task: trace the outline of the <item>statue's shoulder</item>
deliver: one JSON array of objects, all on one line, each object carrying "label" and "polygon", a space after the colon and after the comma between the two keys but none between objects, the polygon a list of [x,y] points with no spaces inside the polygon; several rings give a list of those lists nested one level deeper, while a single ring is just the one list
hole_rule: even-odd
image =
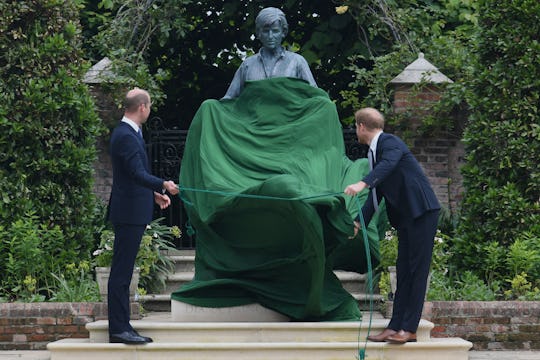
[{"label": "statue's shoulder", "polygon": [[256,54],[251,55],[244,59],[244,60],[242,63],[243,66],[248,66],[257,62],[260,56],[259,53],[254,53]]},{"label": "statue's shoulder", "polygon": [[285,52],[286,57],[290,58],[288,59],[293,59],[295,62],[304,64],[303,63],[307,64],[307,62],[305,58],[301,55],[295,52],[294,52],[287,50]]}]

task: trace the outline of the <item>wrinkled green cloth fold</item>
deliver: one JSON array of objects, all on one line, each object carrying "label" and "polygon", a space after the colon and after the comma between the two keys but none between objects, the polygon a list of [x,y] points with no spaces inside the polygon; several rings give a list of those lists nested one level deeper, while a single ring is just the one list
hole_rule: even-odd
[{"label": "wrinkled green cloth fold", "polygon": [[[341,195],[345,186],[362,178],[368,171],[368,162],[364,159],[353,162],[346,158],[342,130],[335,106],[324,91],[297,79],[274,78],[267,80],[248,82],[239,98],[231,100],[207,100],[200,107],[191,124],[182,161],[180,180],[184,202],[190,221],[196,232],[195,278],[172,294],[172,299],[199,306],[223,307],[257,303],[281,313],[296,321],[359,320],[360,314],[356,301],[343,287],[333,272],[334,268],[363,272],[367,271],[361,235],[352,240],[353,218],[359,211],[355,198]],[[368,231],[374,267],[378,260],[378,231],[374,220]],[[359,199],[365,202],[365,192]]]}]

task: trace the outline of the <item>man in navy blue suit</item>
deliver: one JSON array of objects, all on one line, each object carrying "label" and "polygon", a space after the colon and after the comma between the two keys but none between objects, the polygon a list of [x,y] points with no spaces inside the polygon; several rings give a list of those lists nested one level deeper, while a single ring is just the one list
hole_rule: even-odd
[{"label": "man in navy blue suit", "polygon": [[150,174],[148,159],[141,131],[141,127],[147,120],[151,110],[151,100],[147,91],[136,88],[127,93],[124,103],[124,116],[112,134],[110,142],[110,151],[112,159],[113,173],[113,181],[111,197],[109,207],[109,218],[113,225],[115,236],[110,276],[108,284],[108,301],[109,341],[113,343],[140,344],[152,342],[151,338],[139,335],[129,322],[130,316],[129,287],[136,258],[142,237],[147,224],[151,222],[154,202],[164,209],[170,205],[171,201],[166,192],[175,196],[179,191],[177,185],[172,181],[166,181]]},{"label": "man in navy blue suit", "polygon": [[367,226],[378,206],[379,201],[384,198],[390,223],[397,231],[398,237],[397,276],[397,288],[394,300],[392,317],[386,329],[377,335],[367,337],[370,341],[400,344],[416,341],[416,333],[421,316],[432,255],[434,240],[437,228],[440,205],[420,165],[403,141],[397,137],[383,132],[384,116],[374,108],[362,108],[355,113],[356,131],[359,142],[369,145],[371,171],[359,182],[346,187],[344,192],[349,195],[354,195],[366,189],[371,190],[362,209],[362,215]]}]

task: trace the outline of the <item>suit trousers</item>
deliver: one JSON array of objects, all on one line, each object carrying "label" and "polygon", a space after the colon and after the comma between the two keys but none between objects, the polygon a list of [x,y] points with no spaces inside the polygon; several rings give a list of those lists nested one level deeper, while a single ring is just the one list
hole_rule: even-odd
[{"label": "suit trousers", "polygon": [[433,251],[434,239],[437,230],[439,210],[432,210],[417,218],[402,223],[396,228],[398,236],[398,251],[396,267],[397,277],[397,287],[393,305],[393,313],[388,328],[398,331],[403,330],[416,333],[422,313]]},{"label": "suit trousers", "polygon": [[130,309],[129,288],[137,255],[141,241],[146,225],[141,225],[121,224],[113,223],[115,236],[111,269],[108,285],[108,306],[109,334],[116,334],[132,330],[130,323]]}]

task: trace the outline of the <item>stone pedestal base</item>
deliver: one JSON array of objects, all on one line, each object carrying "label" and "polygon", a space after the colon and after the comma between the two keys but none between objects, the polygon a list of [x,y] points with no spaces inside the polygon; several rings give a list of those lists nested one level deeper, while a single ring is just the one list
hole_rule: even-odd
[{"label": "stone pedestal base", "polygon": [[257,304],[220,308],[201,307],[192,305],[171,299],[171,317],[173,321],[186,322],[286,322],[291,319],[279,313]]}]

